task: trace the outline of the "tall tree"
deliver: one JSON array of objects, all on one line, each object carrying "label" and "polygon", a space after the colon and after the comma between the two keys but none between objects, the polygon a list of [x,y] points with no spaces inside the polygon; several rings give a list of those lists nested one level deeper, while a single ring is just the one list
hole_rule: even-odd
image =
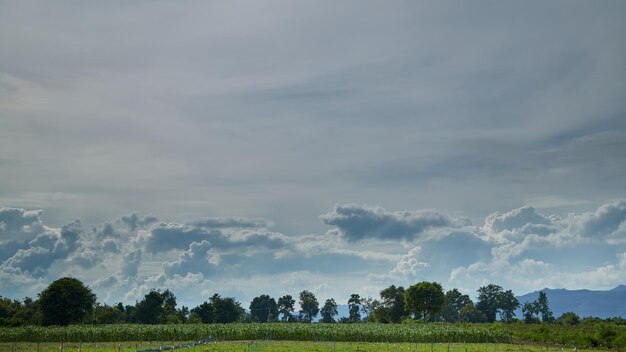
[{"label": "tall tree", "polygon": [[96,295],[78,279],[67,277],[63,277],[53,282],[39,294],[39,304],[41,311],[43,325],[67,325],[73,323],[80,323],[91,317],[96,301]]},{"label": "tall tree", "polygon": [[531,302],[525,302],[522,306],[522,313],[524,318],[524,322],[527,324],[537,323],[540,321],[539,320],[536,315],[538,314],[538,307],[535,300]]},{"label": "tall tree", "polygon": [[511,290],[508,290],[501,293],[498,298],[498,307],[500,310],[500,317],[502,321],[509,323],[515,321],[515,310],[520,307],[520,303]]},{"label": "tall tree", "polygon": [[447,291],[445,295],[445,302],[441,312],[440,313],[441,318],[446,322],[458,322],[461,318],[461,310],[466,306],[472,302],[469,296],[461,293],[458,289],[454,288],[454,289]]},{"label": "tall tree", "polygon": [[543,322],[550,322],[554,321],[553,313],[552,312],[549,307],[548,300],[546,293],[544,291],[540,291],[536,302],[538,311],[541,315],[541,318]]},{"label": "tall tree", "polygon": [[314,294],[309,291],[305,290],[299,293],[301,310],[299,311],[303,322],[310,322],[319,314],[319,304]]},{"label": "tall tree", "polygon": [[252,321],[263,322],[273,322],[277,320],[278,316],[278,310],[276,301],[268,295],[264,294],[254,298],[251,303],[249,307],[250,311],[250,317]]},{"label": "tall tree", "polygon": [[349,301],[348,299],[349,315],[349,320],[352,322],[359,322],[361,319],[360,311],[361,309],[361,298],[359,294],[351,294]]},{"label": "tall tree", "polygon": [[338,313],[337,305],[336,301],[332,298],[325,300],[325,303],[321,309],[322,322],[325,323],[333,323],[335,322],[334,315],[335,317]]},{"label": "tall tree", "polygon": [[293,321],[293,313],[295,309],[295,301],[291,295],[286,295],[279,298],[277,304],[278,308],[278,312],[281,316],[281,320],[284,322]]},{"label": "tall tree", "polygon": [[500,313],[500,317],[503,321],[508,322],[513,321],[515,316],[514,310],[521,306],[511,290],[504,291],[501,286],[492,284],[478,288],[478,301],[476,307],[486,315],[488,322],[494,322],[498,313]]},{"label": "tall tree", "polygon": [[374,312],[374,320],[378,322],[387,323],[391,322],[396,323],[400,322],[401,319],[409,314],[406,310],[404,300],[405,290],[403,286],[396,287],[394,284],[380,291],[381,302]]},{"label": "tall tree", "polygon": [[445,298],[441,284],[434,282],[427,282],[423,281],[408,288],[404,296],[405,306],[408,311],[414,314],[416,318],[422,318],[425,322],[435,314],[439,312],[443,306]]}]

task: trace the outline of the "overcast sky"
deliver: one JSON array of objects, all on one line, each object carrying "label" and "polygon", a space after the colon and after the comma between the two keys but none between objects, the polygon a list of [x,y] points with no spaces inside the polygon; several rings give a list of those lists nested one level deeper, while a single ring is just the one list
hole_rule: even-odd
[{"label": "overcast sky", "polygon": [[626,282],[626,3],[622,1],[156,1],[15,1],[0,1],[0,295],[18,298],[34,295],[53,280],[64,275],[78,276],[92,287],[101,301],[133,303],[151,288],[171,288],[184,304],[198,304],[217,291],[246,303],[261,293],[295,295],[304,288],[343,304],[353,292],[372,297],[391,283],[406,286],[426,279],[473,294],[480,285],[493,282],[520,294],[545,287],[607,289]]}]

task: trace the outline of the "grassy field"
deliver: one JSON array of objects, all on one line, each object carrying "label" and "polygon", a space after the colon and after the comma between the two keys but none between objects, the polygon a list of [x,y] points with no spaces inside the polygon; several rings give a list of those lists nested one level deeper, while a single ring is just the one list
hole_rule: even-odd
[{"label": "grassy field", "polygon": [[[607,348],[620,351],[626,351],[626,326],[604,323],[580,324],[572,327],[556,324],[446,324],[442,323],[416,324],[301,324],[297,323],[247,324],[128,325],[80,325],[64,327],[45,327],[33,326],[10,328],[0,328],[0,351],[125,351],[131,351],[176,345],[189,341],[206,339],[212,341],[211,345],[193,347],[189,351],[244,351],[249,351],[284,351],[400,351],[447,352],[462,352],[545,351],[546,345],[552,351],[571,350],[576,346],[577,350]],[[254,341],[257,343],[247,346],[243,341]]]},{"label": "grassy field", "polygon": [[[317,342],[295,341],[223,341],[179,349],[184,351],[197,352],[213,351],[218,352],[351,352],[478,352],[560,352],[566,350],[571,351],[573,346],[508,344],[436,343],[397,343],[375,342]],[[82,344],[74,343],[42,343],[38,345],[33,343],[0,343],[0,352],[37,352],[39,347],[39,352],[65,351],[98,352],[133,352],[138,350],[171,346],[171,342],[134,342],[110,343],[86,343]],[[592,350],[577,349],[578,352],[585,352]]]}]

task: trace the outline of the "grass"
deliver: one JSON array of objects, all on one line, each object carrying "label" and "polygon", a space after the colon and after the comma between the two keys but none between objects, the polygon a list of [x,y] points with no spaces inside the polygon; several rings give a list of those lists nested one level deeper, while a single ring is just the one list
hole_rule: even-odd
[{"label": "grass", "polygon": [[[276,341],[225,341],[211,343],[188,348],[180,349],[180,351],[198,352],[331,352],[465,352],[560,352],[572,350],[572,346],[551,346],[512,344],[460,343],[396,343],[374,342],[330,342]],[[144,349],[170,346],[172,342],[147,342],[105,342],[80,344],[76,343],[39,343],[39,352],[66,351],[95,352],[129,352]],[[0,352],[34,352],[38,351],[36,343],[0,343]],[[578,349],[577,352],[587,352],[592,350]]]}]

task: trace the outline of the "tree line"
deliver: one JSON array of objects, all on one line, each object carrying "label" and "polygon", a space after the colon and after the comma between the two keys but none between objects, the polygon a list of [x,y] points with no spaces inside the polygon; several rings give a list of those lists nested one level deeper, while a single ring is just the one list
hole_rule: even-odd
[{"label": "tree line", "polygon": [[[544,292],[540,292],[538,299],[521,305],[511,290],[505,290],[499,285],[491,284],[478,288],[476,303],[456,288],[445,292],[440,284],[435,282],[420,282],[407,288],[392,285],[382,290],[379,298],[364,297],[352,293],[348,300],[348,316],[337,319],[339,306],[333,298],[327,299],[321,306],[313,292],[304,290],[296,297],[285,295],[276,299],[266,294],[259,295],[252,300],[247,311],[234,297],[223,297],[216,293],[206,301],[193,308],[182,306],[178,307],[175,295],[169,290],[152,290],[133,305],[116,304],[111,306],[97,302],[96,295],[78,279],[65,277],[55,281],[42,291],[35,300],[27,297],[22,301],[0,297],[0,326],[42,325],[95,324],[133,323],[150,324],[260,322],[301,322],[310,323],[318,320],[323,323],[349,323],[364,322],[397,323],[407,320],[419,320],[425,322],[441,322],[490,323],[498,319],[506,323],[517,321],[515,310],[521,306],[524,323],[557,322],[568,324],[577,324],[580,318],[574,313],[566,313],[556,320],[549,308],[547,297]],[[296,311],[296,298],[301,309]]]}]

